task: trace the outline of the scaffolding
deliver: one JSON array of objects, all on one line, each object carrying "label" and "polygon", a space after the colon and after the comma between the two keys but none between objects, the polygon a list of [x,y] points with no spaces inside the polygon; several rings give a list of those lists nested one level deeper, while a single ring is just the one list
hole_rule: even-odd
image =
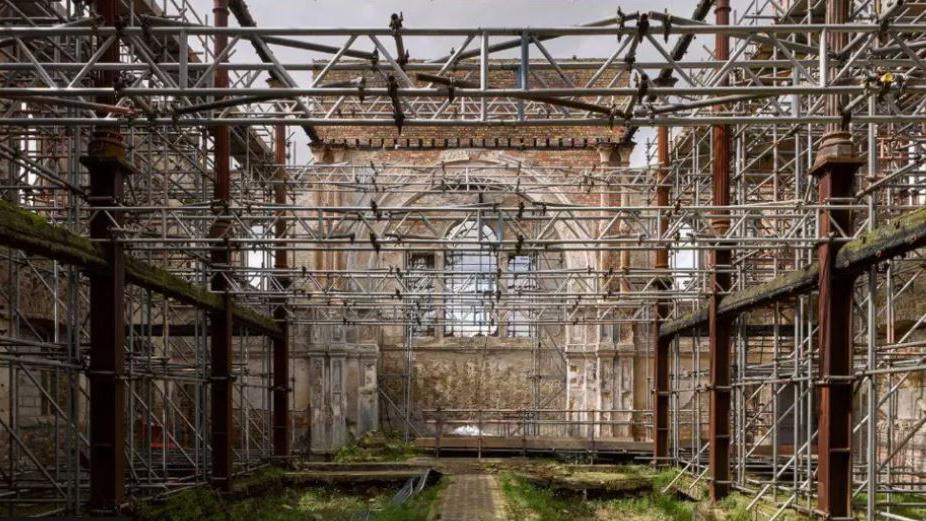
[{"label": "scaffolding", "polygon": [[[843,520],[860,511],[868,518],[906,519],[903,508],[926,504],[926,440],[923,246],[926,242],[924,2],[844,0],[730,3],[702,0],[691,13],[627,12],[576,27],[421,28],[396,25],[373,28],[260,27],[242,0],[217,0],[213,25],[185,1],[7,2],[0,3],[0,173],[3,177],[0,228],[6,266],[0,291],[7,329],[0,337],[6,401],[0,400],[0,505],[9,516],[114,510],[130,497],[145,498],[204,483],[229,488],[232,477],[293,453],[289,340],[303,327],[375,325],[405,327],[410,358],[423,303],[452,298],[456,306],[489,306],[497,320],[528,317],[531,328],[599,327],[633,328],[648,339],[653,391],[643,411],[608,411],[607,424],[637,423],[649,430],[654,463],[679,467],[718,498],[737,488],[786,509]],[[658,128],[648,166],[531,165],[503,159],[491,165],[297,162],[295,143],[376,149],[470,148],[567,150],[628,148],[641,128]],[[455,293],[446,281],[485,273],[467,266],[426,266],[429,284],[410,283],[405,268],[303,262],[318,255],[373,256],[450,247],[461,253],[497,251],[545,257],[531,273],[537,283],[492,295]],[[608,57],[560,60],[545,47],[551,39],[569,43],[608,42]],[[509,235],[448,238],[433,230],[467,220],[496,222]],[[401,394],[383,390],[408,427],[414,420],[409,366]],[[519,433],[548,410],[549,397],[535,387]],[[483,138],[480,129],[545,129],[547,137]],[[423,37],[450,51],[436,60],[407,59]],[[614,140],[570,138],[570,128],[619,128]],[[535,362],[578,348],[546,340],[532,347]],[[273,50],[297,49],[325,59],[283,62]],[[422,129],[470,130],[473,137],[434,139]],[[338,138],[340,128],[368,129],[367,140]],[[439,205],[427,202],[450,193],[473,199]],[[493,85],[495,73],[516,74],[516,85]],[[238,60],[236,49],[252,49],[260,61]],[[548,422],[568,430],[570,410]],[[702,37],[716,40],[705,53],[692,47]],[[358,80],[325,81],[335,70]],[[396,204],[414,195],[421,204]]]}]

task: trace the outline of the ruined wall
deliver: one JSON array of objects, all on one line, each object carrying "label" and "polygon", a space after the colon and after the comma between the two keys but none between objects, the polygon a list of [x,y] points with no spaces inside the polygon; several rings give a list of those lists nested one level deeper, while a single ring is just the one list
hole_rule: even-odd
[{"label": "ruined wall", "polygon": [[[630,426],[643,420],[634,410],[646,406],[648,362],[647,340],[628,326],[542,326],[544,342],[538,349],[536,338],[507,338],[505,318],[500,318],[497,333],[465,339],[444,334],[439,301],[433,331],[412,336],[413,355],[411,373],[413,415],[425,431],[430,426],[422,420],[433,417],[434,410],[521,410],[538,407],[560,411],[559,417],[574,422],[574,426],[563,434],[584,435],[594,420],[597,435],[639,439],[646,436],[645,428]],[[624,165],[630,149],[598,144],[584,148],[568,149],[408,149],[392,147],[377,149],[336,146],[315,146],[315,160],[332,164],[364,167],[372,163],[436,168],[443,164],[480,170],[484,166],[518,168],[522,177],[543,184],[543,174],[531,167],[571,165],[579,167],[613,166]],[[400,378],[381,378],[380,387],[397,401],[403,399],[407,335],[404,325],[358,326],[352,336],[377,344],[380,355],[380,373]],[[515,207],[522,195],[487,191],[481,194],[449,191],[442,194],[380,194],[375,201],[379,207],[460,205],[477,202]],[[340,269],[407,269],[409,253],[385,251],[303,255],[303,261],[315,266],[336,266]],[[566,250],[544,259],[548,266],[575,269],[606,269],[624,263],[650,263],[646,252],[624,257],[593,251]],[[534,202],[598,205],[639,204],[628,199],[603,201],[600,194],[565,194],[552,190],[527,194]],[[369,197],[361,194],[327,193],[320,191],[310,201],[369,208]],[[571,227],[556,226],[561,238],[578,239],[596,237],[599,225],[575,222]],[[401,423],[389,418],[402,414],[384,404],[381,409],[387,427],[402,428]],[[442,266],[444,251],[432,251],[436,268]],[[484,182],[492,181],[492,169],[479,173]],[[434,224],[442,235],[453,223]],[[420,234],[425,231],[408,226],[402,233]],[[386,230],[385,225],[369,223],[380,235]],[[325,395],[317,383],[310,396]],[[367,228],[357,230],[359,238],[368,235]],[[567,287],[571,291],[588,291],[577,286]],[[505,252],[498,253],[501,268]],[[520,228],[529,226],[528,222],[515,224]],[[612,230],[614,236],[627,230]],[[319,421],[332,422],[329,418],[319,417]],[[390,285],[380,291],[396,290]],[[564,416],[566,408],[574,411]],[[613,420],[621,425],[608,425]]]},{"label": "ruined wall", "polygon": [[[434,410],[520,410],[537,408],[557,410],[559,418],[575,424],[562,434],[586,435],[593,419],[597,435],[627,438],[646,436],[642,429],[631,428],[631,423],[643,421],[632,413],[645,405],[649,347],[630,325],[539,325],[529,338],[511,338],[506,315],[499,313],[496,332],[468,339],[446,334],[441,299],[437,299],[432,327],[411,334],[403,325],[346,326],[343,335],[351,341],[376,345],[379,353],[379,385],[386,397],[380,407],[382,427],[401,429],[405,395],[410,392],[412,416],[417,428],[428,433]],[[407,165],[409,178],[421,183],[426,171],[444,165],[472,168],[486,185],[511,183],[511,171],[541,186],[552,185],[539,167],[564,166],[578,169],[626,165],[633,145],[623,142],[624,130],[619,124],[599,126],[373,126],[318,126],[319,139],[311,145],[315,163],[363,168],[369,165]],[[353,193],[314,185],[301,202],[311,206],[396,207],[456,205],[479,203],[515,206],[520,202],[613,206],[644,204],[647,194],[601,194],[596,190],[535,189],[524,191],[489,188],[481,192],[453,189],[436,194]],[[322,269],[408,269],[409,252],[297,253],[295,264]],[[619,254],[567,247],[540,261],[554,268],[605,270],[651,264],[649,252]],[[568,60],[563,65],[567,79],[551,67],[531,66],[529,82],[532,87],[558,87],[586,83],[600,87],[627,85],[627,74],[618,63],[594,79],[595,69],[569,69]],[[319,114],[331,112],[340,117],[360,116],[372,108],[392,113],[388,98],[372,100],[348,95],[341,100],[318,99],[312,109]],[[555,237],[579,241],[600,235],[619,236],[632,234],[626,218],[605,231],[599,222],[577,220],[554,228]],[[329,71],[324,83],[363,80],[365,87],[385,87],[387,76],[362,66],[349,71],[342,67]],[[492,108],[488,119],[510,118],[514,110],[523,110],[527,116],[551,117],[549,105],[527,101],[507,100]],[[380,236],[387,232],[426,236],[436,231],[407,227],[397,231],[372,218],[365,225],[337,230],[365,240],[371,230]],[[498,60],[488,79],[490,88],[519,86],[519,62]],[[480,104],[454,102],[448,89],[446,97],[418,101],[467,117],[478,117]],[[620,293],[622,284],[591,289],[571,281],[563,287],[567,292]],[[464,81],[478,80],[478,70],[463,65],[442,74]],[[316,397],[331,398],[322,384],[308,384],[311,403]],[[435,270],[444,267],[446,251],[431,251]],[[583,99],[590,103],[620,106],[624,99]],[[436,234],[446,234],[454,223],[438,222]],[[308,409],[325,411],[341,404],[311,404]],[[498,252],[499,271],[504,278],[504,257],[512,252]],[[330,351],[336,343],[320,343],[317,348]],[[507,223],[508,227],[529,227],[529,222]],[[408,74],[418,87],[429,83]],[[399,287],[388,284],[377,291],[394,291]],[[317,420],[338,424],[323,413]],[[346,289],[348,282],[328,281]],[[491,174],[507,167],[506,176]],[[620,426],[607,425],[610,420],[622,422]],[[503,235],[515,230],[495,230]],[[318,62],[316,72],[326,65]],[[309,327],[324,330],[331,326]]]}]

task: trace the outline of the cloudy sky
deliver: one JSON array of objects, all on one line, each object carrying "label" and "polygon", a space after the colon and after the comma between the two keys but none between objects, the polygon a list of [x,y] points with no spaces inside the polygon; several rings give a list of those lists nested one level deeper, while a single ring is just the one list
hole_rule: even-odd
[{"label": "cloudy sky", "polygon": [[[619,5],[625,14],[636,11],[668,11],[689,18],[697,0],[662,0],[658,2],[639,0],[627,0],[620,2],[593,0],[290,0],[249,0],[248,5],[259,25],[267,27],[387,27],[391,12],[403,12],[406,27],[543,27],[577,25],[614,16]],[[555,57],[607,58],[618,43],[613,36],[561,38],[544,44]],[[413,38],[406,43],[413,59],[432,59],[448,54],[451,47],[459,47],[463,38]],[[274,47],[278,57],[283,62],[304,62],[325,56],[301,50]],[[653,133],[642,129],[637,135],[638,146],[633,162],[642,165],[644,143]],[[232,61],[258,61],[249,45],[239,45]],[[189,0],[200,14],[211,18],[212,0]],[[340,46],[345,38],[312,38],[312,41]],[[351,48],[373,50],[372,42],[359,40]],[[697,39],[692,47],[692,55],[702,55],[701,43]],[[532,58],[542,59],[542,55],[532,47]],[[392,51],[391,38],[382,41]],[[652,59],[656,56],[640,55],[641,59]],[[308,76],[296,78],[308,82]]]}]

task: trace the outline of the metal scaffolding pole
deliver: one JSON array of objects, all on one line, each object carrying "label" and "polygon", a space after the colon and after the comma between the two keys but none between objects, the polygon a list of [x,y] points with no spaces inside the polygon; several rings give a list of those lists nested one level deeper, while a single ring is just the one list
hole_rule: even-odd
[{"label": "metal scaffolding pole", "polygon": [[[711,252],[711,282],[708,307],[710,373],[710,412],[709,429],[710,497],[713,502],[724,498],[730,491],[730,400],[731,394],[730,317],[720,315],[719,308],[724,295],[730,290],[731,251],[729,245],[718,244]],[[724,207],[730,205],[730,141],[729,130],[726,125],[712,126],[712,204]],[[711,218],[711,229],[716,238],[724,237],[730,229],[730,221],[725,210],[717,210]],[[714,52],[716,59],[725,60],[729,58],[729,36],[717,34]],[[729,0],[718,0],[715,4],[716,24],[729,25]],[[725,83],[725,77],[719,81]]]},{"label": "metal scaffolding pole", "polygon": [[[106,270],[90,274],[90,368],[88,374],[90,385],[90,510],[97,512],[117,512],[125,497],[126,447],[125,318],[126,314],[125,256],[124,246],[117,241],[124,214],[118,211],[99,211],[90,219],[90,237],[104,241],[102,248]],[[98,129],[88,147],[88,153],[83,161],[90,171],[90,206],[117,207],[122,204],[124,175],[128,173],[125,161],[125,150],[119,129]],[[106,24],[115,24],[119,16],[117,0],[100,0],[95,3],[96,10]],[[119,62],[118,44],[114,42],[102,56],[108,61]],[[112,72],[103,72],[97,78],[96,85],[111,86],[115,78]],[[112,102],[111,98],[103,96],[102,102]]]},{"label": "metal scaffolding pole", "polygon": [[[232,369],[233,362],[231,300],[228,278],[230,273],[231,255],[227,245],[218,244],[212,247],[210,258],[214,271],[211,281],[211,290],[219,294],[224,302],[224,310],[210,314],[211,368],[211,398],[212,484],[219,490],[230,492],[232,488],[233,460],[233,392]],[[231,229],[227,206],[231,196],[230,163],[230,132],[228,126],[222,125],[214,129],[214,154],[215,176],[213,191],[213,201],[217,204],[219,216],[215,221],[210,231],[210,237],[222,240],[229,238]],[[214,0],[214,19],[217,27],[226,27],[228,22],[228,0]],[[215,57],[224,57],[228,41],[227,34],[218,34],[215,38]],[[216,88],[226,88],[229,82],[227,71],[219,69],[214,72],[214,84]]]},{"label": "metal scaffolding pole", "polygon": [[[854,226],[851,211],[832,209],[821,213],[818,228],[817,258],[819,266],[817,315],[819,332],[820,402],[817,485],[817,507],[827,519],[848,519],[851,513],[853,376],[853,315],[854,287],[857,274],[854,270],[837,270],[835,261],[841,245],[832,239],[842,235],[852,235]],[[855,194],[855,172],[864,163],[856,157],[851,134],[837,125],[831,125],[824,136],[814,165],[810,172],[817,179],[818,201],[822,204],[846,200]],[[847,0],[826,0],[826,19],[829,24],[847,22],[851,2]],[[821,38],[821,46],[825,44],[827,49],[842,49],[848,42],[848,35],[832,32]],[[842,113],[846,99],[832,94],[825,99],[827,113],[833,115]],[[827,74],[820,79],[823,85],[827,85],[837,69],[820,66]]]},{"label": "metal scaffolding pole", "polygon": [[[289,361],[289,317],[287,313],[286,298],[282,296],[276,304],[273,315],[280,325],[282,331],[280,336],[273,339],[273,362],[272,367],[273,381],[272,408],[273,450],[274,456],[280,460],[285,461],[289,458],[290,429],[289,408],[290,380]],[[287,130],[285,126],[279,125],[274,128],[274,157],[277,168],[274,178],[273,192],[275,204],[282,208],[288,204],[287,177],[286,165]],[[274,254],[274,269],[279,272],[289,271],[288,254],[284,248]],[[278,218],[274,224],[274,237],[279,240],[287,237],[287,221]],[[290,286],[290,278],[285,275],[277,275],[276,282],[284,293]],[[279,243],[281,247],[286,243]],[[284,212],[280,211],[278,217]]]},{"label": "metal scaffolding pole", "polygon": [[[669,407],[672,395],[669,374],[671,338],[660,336],[659,329],[664,318],[669,314],[669,300],[657,297],[652,325],[654,345],[654,379],[655,389],[654,412],[654,460],[657,465],[665,465],[669,457],[669,434],[671,429],[669,423]],[[657,134],[657,152],[658,160],[656,174],[656,206],[663,207],[669,206],[669,192],[668,177],[670,168],[669,139],[669,128],[660,127]],[[669,272],[669,247],[656,248],[654,270],[661,272]],[[673,282],[670,276],[664,275],[657,281],[657,287],[663,291],[671,290]],[[659,237],[665,236],[668,230],[668,219],[661,215],[658,219],[657,232]]]}]

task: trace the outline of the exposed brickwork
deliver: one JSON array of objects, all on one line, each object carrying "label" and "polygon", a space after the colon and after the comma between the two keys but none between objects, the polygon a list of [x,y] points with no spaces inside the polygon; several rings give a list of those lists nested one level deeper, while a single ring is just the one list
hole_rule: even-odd
[{"label": "exposed brickwork", "polygon": [[[400,133],[395,126],[383,127],[358,126],[322,127],[316,128],[323,143],[347,145],[353,147],[452,148],[478,147],[484,148],[583,148],[606,142],[620,142],[626,130],[617,121],[615,126],[500,126],[490,127],[468,126],[452,127],[430,126],[405,126]],[[531,71],[528,85],[533,88],[565,88],[573,85],[584,86],[591,80],[596,70],[590,68],[570,69],[568,59],[561,64],[568,82],[554,70],[548,68]],[[392,112],[391,102],[388,98],[366,97],[362,106],[356,96],[344,99],[336,112],[337,117],[358,117],[374,108],[381,113],[380,117],[391,118]],[[511,60],[493,60],[489,78],[489,88],[514,88],[518,86],[518,64]],[[385,87],[385,75],[367,69],[361,70],[333,70],[324,79],[323,84],[337,83],[364,78],[367,88]],[[622,67],[614,66],[603,73],[590,86],[594,87],[627,86],[627,75]],[[458,98],[444,110],[449,114],[461,114],[470,119],[479,117],[479,103],[468,100],[461,102]],[[550,105],[524,102],[529,117],[565,117],[561,110]],[[478,70],[452,70],[441,75],[471,82],[479,82]],[[626,101],[617,97],[581,98],[579,100],[607,107],[620,106]],[[337,99],[325,99],[316,102],[317,114],[326,114]],[[437,108],[448,100],[448,96],[429,98]],[[410,77],[418,87],[425,87],[427,82],[416,80],[414,73],[409,73]],[[510,113],[514,114],[513,98]],[[325,64],[319,63],[316,72]]]}]

